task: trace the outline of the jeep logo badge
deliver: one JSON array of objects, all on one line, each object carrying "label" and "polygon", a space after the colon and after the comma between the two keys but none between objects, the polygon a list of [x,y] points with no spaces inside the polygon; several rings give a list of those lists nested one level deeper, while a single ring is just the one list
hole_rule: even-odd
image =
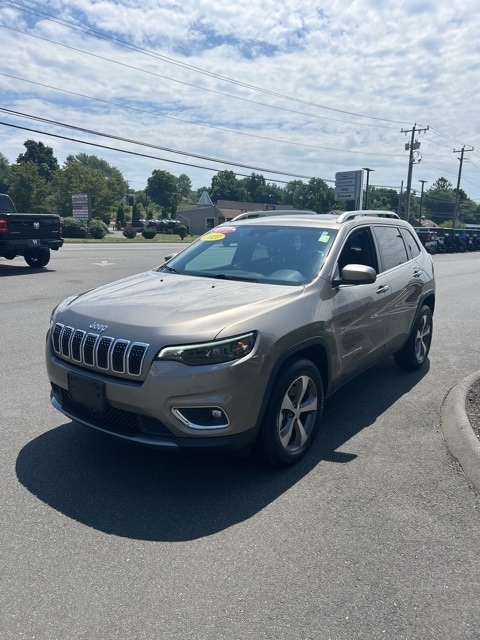
[{"label": "jeep logo badge", "polygon": [[33,225],[34,229],[38,230],[40,227],[40,223],[38,222],[34,222]]},{"label": "jeep logo badge", "polygon": [[89,329],[92,329],[97,331],[101,333],[107,330],[108,329],[108,325],[106,325],[96,322],[94,322],[89,325]]}]

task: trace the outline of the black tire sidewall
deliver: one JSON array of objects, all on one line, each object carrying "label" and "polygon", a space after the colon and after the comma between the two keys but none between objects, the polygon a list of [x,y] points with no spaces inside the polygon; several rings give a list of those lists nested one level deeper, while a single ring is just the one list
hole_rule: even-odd
[{"label": "black tire sidewall", "polygon": [[35,268],[41,268],[45,266],[49,263],[50,257],[50,249],[45,248],[30,252],[24,255],[25,260],[30,267]]}]

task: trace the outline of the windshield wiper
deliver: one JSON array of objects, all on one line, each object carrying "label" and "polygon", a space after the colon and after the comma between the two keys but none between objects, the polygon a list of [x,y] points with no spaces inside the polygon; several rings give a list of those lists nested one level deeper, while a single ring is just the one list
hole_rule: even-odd
[{"label": "windshield wiper", "polygon": [[245,276],[234,276],[224,273],[219,273],[212,276],[210,276],[216,279],[218,279],[236,281],[259,282],[258,278],[256,278]]},{"label": "windshield wiper", "polygon": [[164,270],[170,272],[170,273],[174,273],[178,274],[179,273],[176,269],[165,264],[161,268],[162,272]]}]

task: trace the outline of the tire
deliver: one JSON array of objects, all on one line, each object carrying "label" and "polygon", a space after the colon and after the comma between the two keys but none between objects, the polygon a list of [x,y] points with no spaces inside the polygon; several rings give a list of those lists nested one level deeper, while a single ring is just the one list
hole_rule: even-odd
[{"label": "tire", "polygon": [[45,266],[49,263],[50,257],[50,248],[43,248],[30,251],[30,252],[24,255],[25,260],[30,267],[35,268],[41,268]]},{"label": "tire", "polygon": [[401,350],[394,354],[395,361],[400,368],[411,371],[420,369],[425,363],[428,357],[431,344],[433,328],[433,318],[431,310],[428,306],[424,305],[421,309],[416,319],[410,335],[405,345]]},{"label": "tire", "polygon": [[310,448],[318,432],[323,410],[324,397],[322,379],[316,366],[310,360],[302,359],[293,363],[281,372],[275,381],[274,388],[262,421],[257,442],[257,448],[264,459],[274,466],[288,466],[300,460]]}]

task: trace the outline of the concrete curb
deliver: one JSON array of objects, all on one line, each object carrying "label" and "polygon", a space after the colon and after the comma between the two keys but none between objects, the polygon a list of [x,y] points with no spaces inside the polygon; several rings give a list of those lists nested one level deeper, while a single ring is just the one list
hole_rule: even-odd
[{"label": "concrete curb", "polygon": [[480,442],[473,431],[466,410],[466,398],[471,387],[480,377],[480,371],[468,376],[451,389],[447,395],[442,406],[441,417],[441,424],[446,443],[452,455],[460,464],[467,478],[476,491],[480,493]]}]

